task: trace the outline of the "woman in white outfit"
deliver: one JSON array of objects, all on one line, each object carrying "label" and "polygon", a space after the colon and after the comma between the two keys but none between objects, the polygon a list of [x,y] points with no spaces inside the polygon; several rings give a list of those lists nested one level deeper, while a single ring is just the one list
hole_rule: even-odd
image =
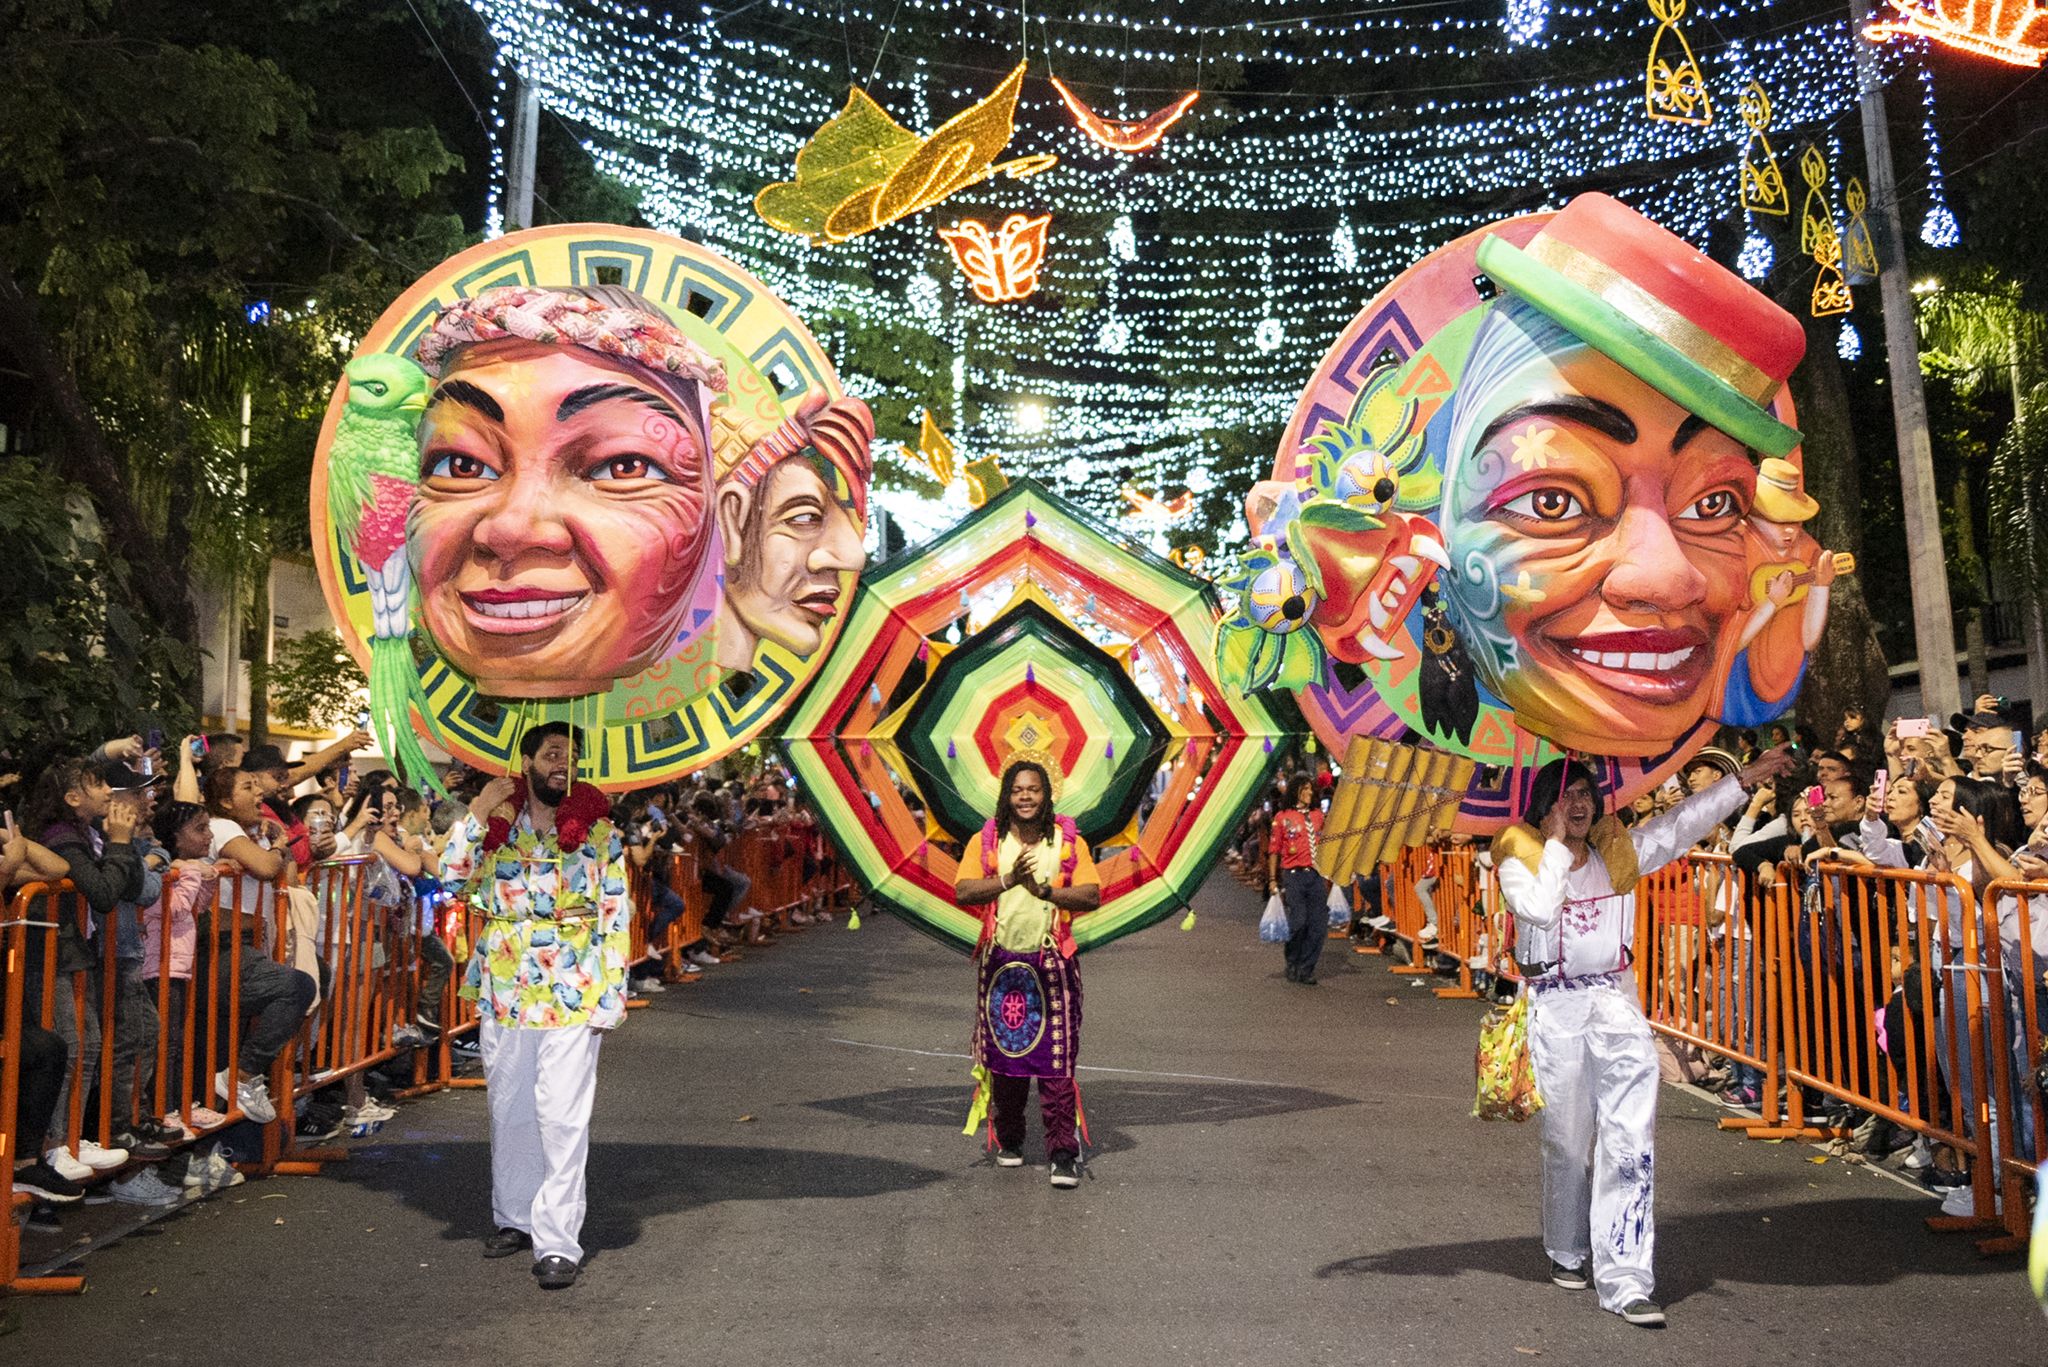
[{"label": "woman in white outfit", "polygon": [[1653,1148],[1659,1069],[1630,964],[1635,915],[1633,888],[1640,877],[1674,860],[1744,805],[1745,791],[1791,767],[1790,755],[1781,748],[1631,829],[1603,816],[1601,796],[1592,770],[1577,761],[1553,760],[1535,778],[1523,823],[1501,832],[1493,849],[1500,889],[1515,917],[1516,955],[1531,990],[1530,1049],[1542,1100],[1542,1223],[1553,1282],[1574,1290],[1595,1285],[1601,1306],[1640,1326],[1662,1327],[1666,1316],[1653,1297]]}]

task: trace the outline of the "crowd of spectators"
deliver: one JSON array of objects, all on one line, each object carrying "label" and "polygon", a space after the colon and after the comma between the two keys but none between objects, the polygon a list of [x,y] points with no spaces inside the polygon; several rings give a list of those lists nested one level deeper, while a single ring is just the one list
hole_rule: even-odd
[{"label": "crowd of spectators", "polygon": [[[392,1057],[377,1068],[351,1068],[295,1104],[300,1142],[372,1132],[396,1114],[391,1098],[417,1077],[413,1050],[434,1058],[461,931],[440,878],[440,849],[485,776],[455,764],[443,777],[452,797],[430,801],[385,770],[358,765],[372,737],[359,730],[298,760],[231,734],[183,737],[173,748],[133,735],[0,781],[7,819],[0,845],[0,890],[69,880],[86,916],[58,915],[53,953],[44,953],[46,931],[31,930],[26,964],[14,1189],[33,1198],[30,1229],[60,1233],[64,1207],[109,1201],[160,1209],[243,1182],[234,1159],[251,1157],[260,1135],[230,1120],[269,1125],[279,1114],[270,1079],[276,1059],[326,1029],[327,1015],[397,981],[408,988],[377,1005]],[[635,993],[662,992],[665,981],[697,976],[785,929],[831,919],[822,836],[780,769],[749,779],[703,776],[620,797],[614,811],[632,862],[652,876],[648,954],[631,968]],[[806,892],[800,906],[771,915],[752,904],[750,873],[763,859],[801,864]],[[692,877],[704,895],[703,933],[687,945],[670,944],[685,904],[674,883]],[[203,1077],[209,1039],[223,1051],[217,1072]],[[475,1056],[473,1039],[450,1042],[456,1062]],[[56,1002],[47,1028],[40,1022],[46,986]],[[112,1051],[102,1049],[101,1019],[112,1020]]]},{"label": "crowd of spectators", "polygon": [[[1857,868],[1924,870],[1960,878],[1982,903],[1995,881],[2048,883],[2048,730],[2032,731],[2030,710],[1988,693],[1951,718],[1906,718],[1878,727],[1851,709],[1825,737],[1806,725],[1724,730],[1679,773],[1616,813],[1625,824],[1647,820],[1740,769],[1765,749],[1789,744],[1798,763],[1782,780],[1759,789],[1735,821],[1712,832],[1698,847],[1728,860],[1696,866],[1700,902],[1714,911],[1697,925],[1662,926],[1659,970],[1683,981],[1724,936],[1752,937],[1774,888],[1791,898],[1793,935],[1808,995],[1808,1038],[1821,1038],[1824,988],[1835,995],[1837,1015],[1871,1029],[1891,1067],[1887,1077],[1865,1077],[1861,1039],[1848,1040],[1848,1067],[1855,1081],[1903,1112],[1917,1105],[1932,1118],[1975,1114],[1976,1059],[1991,1078],[2007,1070],[2015,1116],[1992,1115],[1992,1125],[2013,1124],[2021,1155],[2034,1159],[2035,1111],[2048,1084],[2048,1059],[2029,1058],[2026,984],[2031,977],[2037,1033],[2048,1032],[2048,895],[2023,897],[2001,890],[1994,898],[2006,1038],[1975,1041],[1957,984],[1967,968],[1961,898],[1950,891],[1880,893],[1884,914],[1873,917],[1826,911],[1854,904],[1843,885]],[[1806,1121],[1848,1134],[1850,1147],[1880,1162],[1895,1155],[1957,1214],[1969,1211],[1971,1177],[1965,1155],[1855,1108],[1809,1092]],[[1247,881],[1257,882],[1274,818],[1305,780],[1327,807],[1334,780],[1327,762],[1292,758],[1240,829],[1229,860]],[[1757,1109],[1764,1077],[1756,1068],[1659,1038],[1668,1079],[1706,1086],[1732,1108]],[[1436,836],[1414,887],[1425,918],[1413,952],[1429,954],[1436,935],[1435,892],[1438,851],[1466,837]],[[1376,873],[1353,886],[1356,936],[1386,935],[1392,931]],[[1935,1050],[1907,1049],[1908,1036],[1935,1039]],[[1738,1010],[1744,1021],[1756,1020],[1753,999]],[[1931,962],[1923,974],[1917,961],[1923,941]],[[1925,936],[1914,928],[1928,904]]]}]

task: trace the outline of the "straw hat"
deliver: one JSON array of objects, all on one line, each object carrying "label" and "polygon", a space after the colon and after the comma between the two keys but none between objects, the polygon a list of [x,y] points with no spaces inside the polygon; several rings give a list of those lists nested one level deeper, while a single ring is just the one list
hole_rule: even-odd
[{"label": "straw hat", "polygon": [[1753,510],[1755,515],[1775,523],[1795,523],[1810,520],[1819,512],[1819,504],[1803,491],[1803,472],[1789,461],[1773,457],[1761,461],[1758,472]]}]

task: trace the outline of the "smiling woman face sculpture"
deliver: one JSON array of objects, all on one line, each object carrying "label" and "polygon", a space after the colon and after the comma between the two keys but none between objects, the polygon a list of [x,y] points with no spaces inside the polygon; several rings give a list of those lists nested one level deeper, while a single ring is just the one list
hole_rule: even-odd
[{"label": "smiling woman face sculpture", "polygon": [[615,288],[580,291],[511,288],[485,292],[444,312],[420,347],[421,362],[438,378],[420,427],[421,477],[406,536],[424,623],[445,658],[489,695],[545,699],[588,695],[661,660],[684,643],[683,625],[706,575],[715,573],[707,392],[723,385],[715,366],[640,297]]},{"label": "smiling woman face sculpture", "polygon": [[1520,725],[1562,746],[1602,754],[1653,754],[1675,743],[1702,720],[1731,662],[1747,589],[1743,529],[1754,496],[1755,464],[1744,447],[1523,302],[1497,306],[1482,326],[1452,418],[1441,520],[1452,569],[1442,577],[1455,621],[1482,683],[1513,710]]}]

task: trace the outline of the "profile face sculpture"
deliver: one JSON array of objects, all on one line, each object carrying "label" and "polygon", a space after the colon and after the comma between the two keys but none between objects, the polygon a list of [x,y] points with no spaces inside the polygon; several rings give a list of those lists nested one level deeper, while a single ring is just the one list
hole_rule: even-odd
[{"label": "profile face sculpture", "polygon": [[490,695],[538,698],[585,696],[656,663],[679,644],[696,583],[711,563],[710,472],[700,384],[575,348],[511,338],[467,345],[448,358],[419,428],[421,478],[407,531],[423,622],[446,658]]},{"label": "profile face sculpture", "polygon": [[742,650],[751,656],[754,640],[764,637],[802,656],[818,649],[826,624],[843,611],[841,576],[862,566],[864,525],[844,478],[823,458],[807,452],[775,463],[756,489],[729,482],[718,494],[718,517],[726,555],[725,605],[730,617],[720,625],[721,660],[736,658]]}]

